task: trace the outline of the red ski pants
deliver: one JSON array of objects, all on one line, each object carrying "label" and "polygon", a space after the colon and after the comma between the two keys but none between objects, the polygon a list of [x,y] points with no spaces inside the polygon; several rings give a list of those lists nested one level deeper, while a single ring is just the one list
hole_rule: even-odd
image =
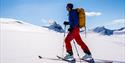
[{"label": "red ski pants", "polygon": [[80,46],[85,53],[89,53],[88,52],[90,53],[90,51],[86,45],[82,40],[79,33],[79,27],[75,27],[71,32],[69,32],[65,39],[66,49],[67,52],[72,50],[72,47],[70,41],[71,43],[71,40],[75,39],[76,43]]}]

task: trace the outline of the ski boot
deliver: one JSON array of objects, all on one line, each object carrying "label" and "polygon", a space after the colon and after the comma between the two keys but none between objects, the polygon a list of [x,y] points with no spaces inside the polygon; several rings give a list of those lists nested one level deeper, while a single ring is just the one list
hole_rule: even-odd
[{"label": "ski boot", "polygon": [[68,61],[70,62],[68,63],[75,63],[75,58],[72,56],[74,55],[66,54],[67,55],[63,58]]},{"label": "ski boot", "polygon": [[83,56],[81,60],[87,61],[89,63],[95,63],[94,60],[91,55],[86,54],[86,55]]}]

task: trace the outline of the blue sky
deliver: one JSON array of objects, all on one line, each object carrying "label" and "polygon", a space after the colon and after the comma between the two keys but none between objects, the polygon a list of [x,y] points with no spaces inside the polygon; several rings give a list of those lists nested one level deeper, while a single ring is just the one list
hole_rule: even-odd
[{"label": "blue sky", "polygon": [[74,8],[80,7],[84,8],[87,14],[87,28],[91,28],[99,26],[106,26],[108,28],[113,29],[125,26],[125,9],[124,4],[125,6],[125,0],[0,0],[0,17],[3,18],[12,18],[25,21],[33,24],[43,26],[41,25],[46,25],[48,22],[48,20],[53,20],[57,21],[57,23],[61,24],[63,26],[62,22],[68,20],[67,17],[66,4],[69,3],[69,2],[74,4]]}]

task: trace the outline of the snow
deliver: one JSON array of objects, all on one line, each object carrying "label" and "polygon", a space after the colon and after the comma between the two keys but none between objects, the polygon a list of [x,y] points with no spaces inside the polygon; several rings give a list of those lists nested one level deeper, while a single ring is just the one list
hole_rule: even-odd
[{"label": "snow", "polygon": [[[23,21],[7,18],[0,18],[0,49],[1,47],[0,62],[3,63],[62,63],[61,61],[49,60],[40,60],[38,57],[38,55],[40,55],[44,57],[55,58],[56,58],[56,55],[62,55],[62,46],[64,39],[63,33],[58,33],[54,31],[46,29],[47,28],[41,27],[27,23]],[[81,33],[81,36],[86,44],[87,44],[91,51],[94,58],[97,59],[109,60],[118,61],[124,61],[125,63],[125,34],[115,35],[109,36],[101,35],[97,33],[91,32],[89,32],[88,31],[86,39],[83,33]],[[81,58],[84,54],[78,45],[77,44]],[[76,58],[78,58],[75,51],[74,46],[73,46],[74,56]],[[73,42],[72,41],[72,46],[73,44]]]},{"label": "snow", "polygon": [[41,28],[41,27],[30,24],[19,20],[11,19],[5,18],[7,19],[2,18],[0,19],[1,29],[9,30],[22,31],[27,31],[25,32],[30,31],[31,32],[35,31],[39,32],[41,30],[45,30],[45,28]]},{"label": "snow", "polygon": [[116,60],[123,61],[125,60],[125,56],[124,58],[125,54],[124,51],[125,53],[125,41],[124,43],[125,40],[125,39],[124,39],[125,35],[117,36],[116,35],[110,36],[99,35],[94,33],[89,33],[87,36],[89,37],[85,40],[87,40],[87,43],[93,54],[93,57],[100,59],[113,60],[114,60],[118,61]]}]

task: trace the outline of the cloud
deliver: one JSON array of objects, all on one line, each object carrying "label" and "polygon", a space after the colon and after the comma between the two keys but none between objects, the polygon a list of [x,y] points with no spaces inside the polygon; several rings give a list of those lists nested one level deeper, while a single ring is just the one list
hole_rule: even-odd
[{"label": "cloud", "polygon": [[43,18],[39,21],[43,21],[41,22],[45,24],[46,22],[47,24],[47,20]]},{"label": "cloud", "polygon": [[85,12],[87,16],[99,16],[103,13],[100,12]]},{"label": "cloud", "polygon": [[48,23],[51,24],[55,23],[55,21],[51,19],[50,20],[49,18]]},{"label": "cloud", "polygon": [[122,27],[125,27],[125,19],[118,19],[111,21],[106,24],[105,23],[105,27],[112,29],[118,29]]},{"label": "cloud", "polygon": [[116,19],[118,20],[114,20],[107,24],[108,25],[125,25],[125,19]]}]

